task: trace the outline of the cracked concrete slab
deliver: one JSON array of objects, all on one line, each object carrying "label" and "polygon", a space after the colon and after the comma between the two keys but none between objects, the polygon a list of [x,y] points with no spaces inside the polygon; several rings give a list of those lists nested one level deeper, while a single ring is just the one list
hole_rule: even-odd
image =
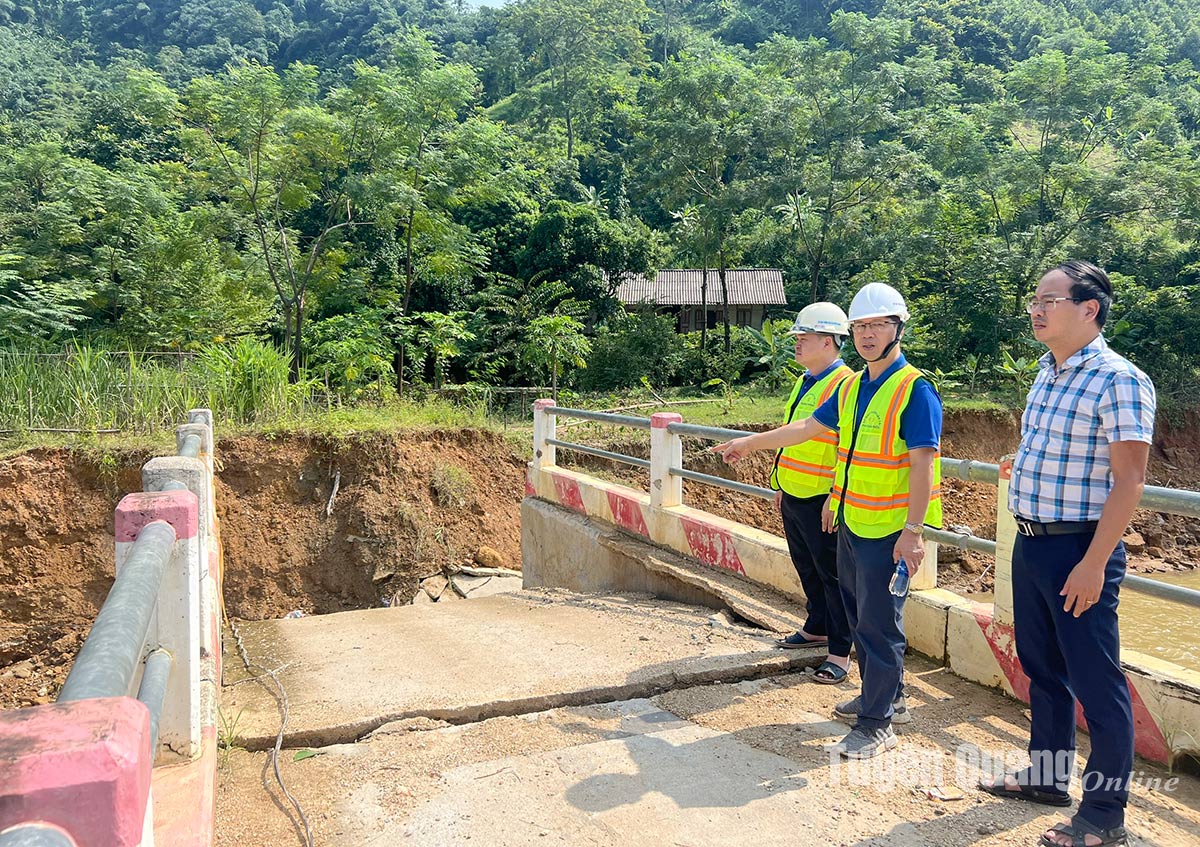
[{"label": "cracked concrete slab", "polygon": [[765,633],[719,621],[710,610],[643,597],[584,596],[552,591],[526,591],[447,605],[406,606],[307,618],[241,623],[238,629],[253,668],[275,671],[273,679],[239,683],[246,675],[236,654],[227,656],[223,711],[238,718],[237,733],[248,750],[273,746],[281,715],[277,681],[286,694],[288,714],[285,745],[321,745],[351,741],[390,721],[423,716],[458,723],[578,704],[615,701],[652,695],[676,687],[751,678],[817,665],[822,651],[779,651]]}]

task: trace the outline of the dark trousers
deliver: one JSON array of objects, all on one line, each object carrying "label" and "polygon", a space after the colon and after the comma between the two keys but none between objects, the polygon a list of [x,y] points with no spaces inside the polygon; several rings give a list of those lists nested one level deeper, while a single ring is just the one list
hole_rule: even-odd
[{"label": "dark trousers", "polygon": [[1117,610],[1119,587],[1127,569],[1124,545],[1119,543],[1106,564],[1104,585],[1098,602],[1077,618],[1064,610],[1065,598],[1059,595],[1073,567],[1081,560],[1093,538],[1092,532],[1058,536],[1018,536],[1013,556],[1014,619],[1017,653],[1023,669],[1029,678],[1032,721],[1029,751],[1034,765],[1029,782],[1048,790],[1067,791],[1075,759],[1076,699],[1082,706],[1093,746],[1083,774],[1083,799],[1077,814],[1095,826],[1106,830],[1123,824],[1134,751],[1134,728],[1129,684],[1121,667]]},{"label": "dark trousers", "polygon": [[838,532],[837,566],[846,612],[852,631],[862,686],[862,707],[856,726],[869,730],[889,727],[894,712],[893,702],[902,693],[903,659],[906,646],[902,615],[905,598],[893,596],[888,587],[896,566],[892,553],[900,532],[878,539],[860,538],[843,525]]},{"label": "dark trousers", "polygon": [[827,497],[823,495],[809,498],[798,498],[783,492],[781,507],[785,536],[791,558],[807,598],[806,612],[808,616],[804,628],[809,635],[828,637],[830,656],[849,657],[851,645],[850,626],[844,605],[837,572],[837,534],[823,532],[821,525],[821,512]]}]

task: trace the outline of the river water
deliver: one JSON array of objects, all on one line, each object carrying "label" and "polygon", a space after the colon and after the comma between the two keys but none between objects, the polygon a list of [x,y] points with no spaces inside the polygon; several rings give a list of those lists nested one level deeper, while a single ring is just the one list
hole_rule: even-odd
[{"label": "river water", "polygon": [[[1134,650],[1200,672],[1200,629],[1197,625],[1200,608],[1161,599],[1124,587],[1120,595],[1119,612],[1122,650]],[[1189,571],[1137,575],[1200,590],[1200,568]],[[992,602],[994,596],[990,593],[970,594],[970,599],[982,602]]]},{"label": "river water", "polygon": [[[1122,647],[1138,651],[1166,661],[1170,661],[1196,671],[1200,671],[1200,627],[1196,626],[1200,608],[1160,599],[1124,587],[1121,592],[1119,610]],[[1200,590],[1200,569],[1188,571],[1157,574],[1140,574],[1164,582]]]}]

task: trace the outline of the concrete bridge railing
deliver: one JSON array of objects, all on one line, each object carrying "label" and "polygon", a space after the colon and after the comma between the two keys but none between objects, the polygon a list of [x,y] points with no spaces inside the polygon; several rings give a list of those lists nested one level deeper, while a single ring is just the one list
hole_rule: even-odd
[{"label": "concrete bridge railing", "polygon": [[[682,437],[722,440],[747,434],[739,431],[685,424],[678,414],[657,414],[648,419],[557,407],[550,399],[534,402],[533,458],[528,467],[526,493],[620,528],[653,542],[802,600],[803,592],[783,538],[688,506],[684,501],[682,484],[685,479],[773,500],[774,491],[686,469],[683,465]],[[1015,653],[1012,608],[1011,558],[1017,532],[1015,520],[1007,508],[1008,466],[943,458],[943,477],[996,484],[997,539],[993,540],[944,530],[927,532],[927,561],[913,580],[905,612],[905,627],[910,647],[946,665],[961,676],[1000,689],[1028,703],[1028,683]],[[1200,757],[1200,673],[1132,650],[1121,653],[1134,699],[1137,751],[1146,758],[1167,763],[1184,754]],[[995,555],[995,602],[980,603],[937,587],[937,545],[971,548]],[[559,439],[556,428],[559,415],[650,431],[649,461]],[[573,450],[649,470],[648,491],[615,484],[557,465],[557,449]],[[1156,511],[1200,517],[1200,492],[1148,487],[1140,505]],[[1125,587],[1192,605],[1200,605],[1200,592],[1129,575]],[[537,571],[538,550],[523,509],[523,550],[527,573]],[[579,552],[577,566],[581,571],[589,567],[586,551]],[[559,544],[555,553],[571,557],[570,545]]]},{"label": "concrete bridge railing", "polygon": [[0,713],[0,847],[15,845],[211,845],[212,839],[218,685],[220,676],[220,545],[215,513],[212,414],[207,410],[193,410],[177,432],[177,455],[149,460],[142,470],[142,491],[124,497],[115,510],[115,579],[55,703]]}]

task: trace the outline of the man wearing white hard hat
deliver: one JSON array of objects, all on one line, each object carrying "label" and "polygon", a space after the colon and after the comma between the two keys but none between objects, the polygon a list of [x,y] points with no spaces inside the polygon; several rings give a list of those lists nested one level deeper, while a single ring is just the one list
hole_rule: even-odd
[{"label": "man wearing white hard hat", "polygon": [[838,574],[852,631],[862,685],[862,694],[835,707],[836,714],[856,721],[853,730],[832,749],[849,758],[870,758],[898,744],[891,725],[909,720],[902,683],[905,642],[902,618],[906,590],[889,591],[893,576],[900,577],[902,561],[909,576],[918,572],[924,557],[923,532],[926,525],[941,526],[940,465],[938,461],[942,421],[942,403],[932,383],[906,361],[899,346],[909,314],[901,294],[884,283],[869,283],[859,290],[850,305],[849,320],[856,349],[868,366],[842,383],[837,393],[806,418],[766,432],[729,441],[712,448],[733,463],[752,450],[781,448],[808,441],[829,430],[838,432],[838,452],[832,496],[832,521],[838,525]]},{"label": "man wearing white hard hat", "polygon": [[[823,518],[833,485],[837,452],[837,437],[828,431],[804,443],[777,450],[770,481],[782,519],[790,555],[806,596],[807,620],[800,630],[776,643],[786,649],[827,646],[827,660],[818,667],[813,679],[822,684],[837,684],[847,676],[852,637],[837,576],[837,536],[825,529],[828,519]],[[845,313],[834,303],[818,302],[801,309],[789,334],[795,337],[795,360],[806,369],[792,389],[783,423],[787,424],[810,417],[817,407],[829,399],[852,373],[839,356],[850,327]]]}]

